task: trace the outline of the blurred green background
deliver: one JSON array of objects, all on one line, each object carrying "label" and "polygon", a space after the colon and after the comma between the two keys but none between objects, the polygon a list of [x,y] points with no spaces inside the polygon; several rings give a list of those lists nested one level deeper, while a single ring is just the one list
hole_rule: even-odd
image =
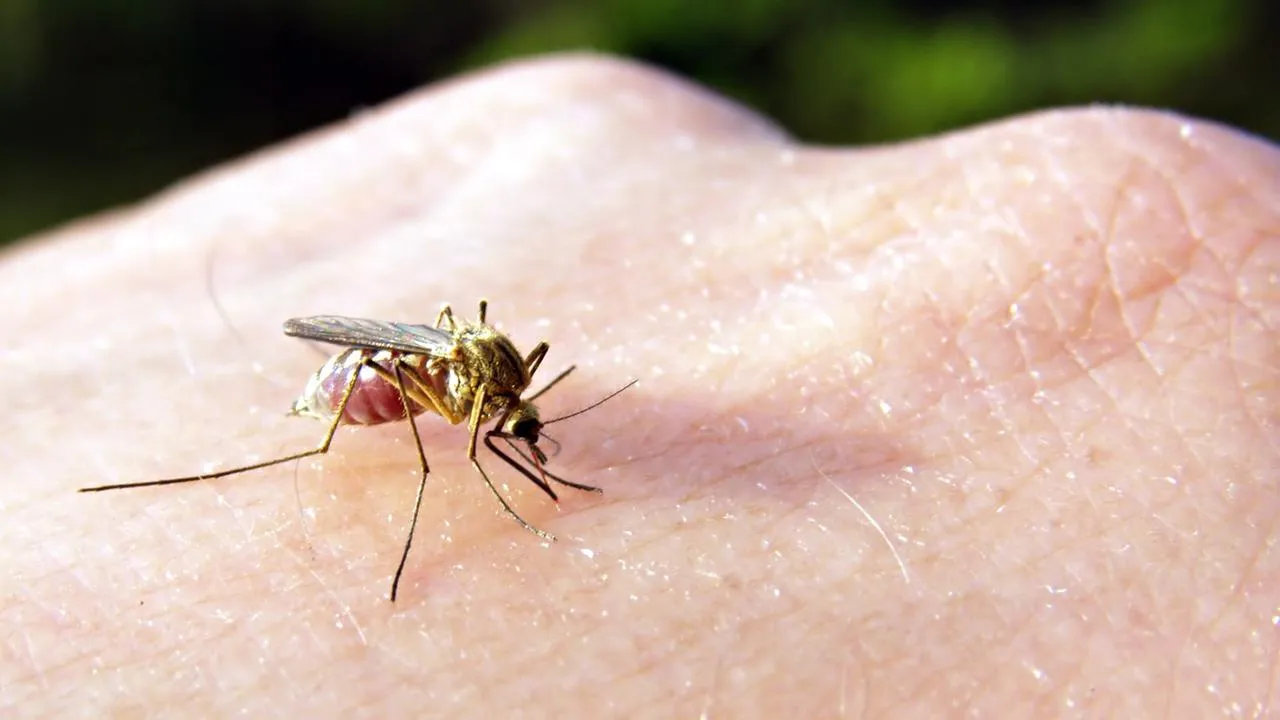
[{"label": "blurred green background", "polygon": [[1156,106],[1214,119],[1275,139],[1280,136],[1280,64],[1276,56],[1278,3],[1271,0],[1127,0],[1094,2],[751,0],[723,3],[682,0],[474,0],[469,4],[421,0],[73,0],[0,0],[0,244],[76,216],[137,199],[203,167],[329,122],[434,80],[503,58],[564,49],[593,49],[640,58],[704,82],[771,115],[802,139],[830,143],[870,143],[925,134],[1037,108],[1097,102]]}]

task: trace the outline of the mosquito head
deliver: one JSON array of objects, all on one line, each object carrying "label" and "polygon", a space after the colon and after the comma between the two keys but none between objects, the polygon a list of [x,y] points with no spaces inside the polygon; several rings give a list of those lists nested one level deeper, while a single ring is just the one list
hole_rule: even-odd
[{"label": "mosquito head", "polygon": [[524,400],[510,413],[502,424],[501,432],[509,437],[524,441],[539,462],[546,462],[546,456],[537,445],[543,425],[536,407],[532,402]]},{"label": "mosquito head", "polygon": [[[545,422],[541,420],[539,412],[532,400],[542,394],[547,388],[527,398],[519,400],[515,407],[509,411],[497,429],[490,436],[502,436],[517,452],[521,451],[512,444],[512,440],[522,440],[527,446],[532,458],[526,457],[541,473],[546,474],[542,466],[549,460],[546,454],[538,445],[539,439],[545,439],[559,449],[559,443],[542,432],[545,426],[575,417],[597,407],[638,382],[634,380],[603,399],[577,411]],[[569,368],[551,383],[548,388],[564,377],[573,368]]]}]

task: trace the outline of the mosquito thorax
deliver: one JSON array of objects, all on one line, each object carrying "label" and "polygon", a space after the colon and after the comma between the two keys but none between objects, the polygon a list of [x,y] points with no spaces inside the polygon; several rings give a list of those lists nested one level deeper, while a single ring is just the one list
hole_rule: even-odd
[{"label": "mosquito thorax", "polygon": [[474,386],[481,384],[489,386],[491,394],[497,395],[508,394],[517,397],[527,388],[531,379],[523,358],[510,339],[491,326],[485,325],[472,325],[460,331],[457,335],[454,347],[457,354],[455,363],[459,366],[458,370],[468,375],[468,382]]}]

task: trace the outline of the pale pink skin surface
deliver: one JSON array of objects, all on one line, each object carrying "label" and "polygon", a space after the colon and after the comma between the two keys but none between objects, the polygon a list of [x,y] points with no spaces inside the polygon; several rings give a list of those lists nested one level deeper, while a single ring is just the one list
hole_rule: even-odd
[{"label": "pale pink skin surface", "polygon": [[[0,258],[0,307],[4,307],[1,429],[0,714],[372,717],[707,717],[1251,716],[1274,708],[1280,606],[1277,429],[1280,303],[1280,156],[1274,147],[1215,125],[1161,113],[1098,108],[1038,114],[901,146],[853,150],[803,148],[746,111],[668,76],[601,58],[565,58],[511,66],[433,87],[326,131],[199,177],[147,203],[34,240]],[[404,425],[341,430],[328,457],[204,484],[81,496],[77,486],[187,474],[314,446],[322,424],[282,415],[324,356],[278,332],[285,317],[331,313],[430,323],[445,300],[470,319],[480,296],[524,353],[542,338],[552,345],[534,388],[571,362],[581,370],[540,404],[548,417],[580,407],[637,376],[642,384],[592,413],[551,429],[565,447],[551,463],[569,478],[606,487],[603,498],[566,490],[561,510],[491,457],[485,461],[527,519],[561,537],[547,546],[506,519],[463,459],[464,430],[421,416],[432,474],[399,602],[386,601],[416,486],[417,461]]]}]

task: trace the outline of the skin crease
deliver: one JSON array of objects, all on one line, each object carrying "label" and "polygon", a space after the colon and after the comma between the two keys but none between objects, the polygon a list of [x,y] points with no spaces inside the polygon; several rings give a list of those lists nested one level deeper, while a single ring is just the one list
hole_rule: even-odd
[{"label": "skin crease", "polygon": [[[0,707],[22,716],[190,714],[200,716],[683,717],[1192,716],[1268,714],[1277,694],[1277,431],[1280,301],[1280,157],[1274,147],[1225,128],[1164,113],[1102,108],[1040,113],[892,148],[804,148],[749,112],[649,68],[581,55],[510,65],[433,87],[324,131],[195,178],[143,204],[33,239],[0,257],[3,323],[0,523]],[[282,414],[324,355],[278,332],[284,318],[325,313],[429,323],[445,300],[472,319],[479,297],[521,350],[552,344],[534,389],[572,362],[580,369],[539,402],[546,418],[576,410],[638,376],[642,383],[587,415],[547,428],[564,446],[551,466],[566,477],[606,488],[601,498],[564,490],[560,510],[493,457],[480,455],[525,518],[561,537],[547,546],[503,516],[464,460],[465,430],[426,415],[418,423],[432,470],[399,602],[386,599],[411,512],[418,463],[405,424],[340,431],[328,457],[202,484],[80,495],[76,487],[187,474],[313,447],[324,426]]]}]

